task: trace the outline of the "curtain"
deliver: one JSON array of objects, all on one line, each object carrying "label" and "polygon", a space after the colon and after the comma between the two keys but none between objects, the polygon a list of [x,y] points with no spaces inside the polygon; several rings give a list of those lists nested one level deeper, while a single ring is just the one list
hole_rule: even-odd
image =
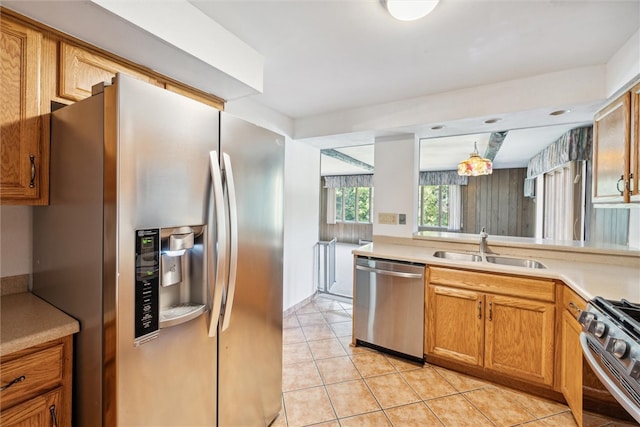
[{"label": "curtain", "polygon": [[327,195],[326,218],[326,223],[331,225],[332,224],[336,224],[336,195],[335,188],[327,188]]},{"label": "curtain", "polygon": [[462,216],[461,189],[459,185],[449,185],[449,220],[447,230],[450,231],[460,231],[461,227],[462,220]]},{"label": "curtain", "polygon": [[569,163],[564,166],[553,170],[544,174],[544,211],[543,238],[559,240],[572,240],[574,228],[574,213],[573,209],[574,195],[573,172],[575,165],[574,163]]},{"label": "curtain", "polygon": [[421,171],[419,174],[419,185],[468,185],[468,176],[462,176],[458,175],[457,171]]},{"label": "curtain", "polygon": [[365,174],[363,175],[352,175],[330,176],[325,176],[324,179],[325,183],[323,187],[328,188],[355,187],[373,187],[373,174]]},{"label": "curtain", "polygon": [[532,178],[544,173],[552,170],[573,160],[590,160],[591,156],[593,137],[592,126],[588,126],[570,130],[563,135],[529,160],[527,171],[527,178]]}]

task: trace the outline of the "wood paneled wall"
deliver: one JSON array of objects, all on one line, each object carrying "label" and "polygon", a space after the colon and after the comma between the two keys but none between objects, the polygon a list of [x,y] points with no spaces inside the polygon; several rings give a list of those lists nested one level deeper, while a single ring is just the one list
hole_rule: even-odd
[{"label": "wood paneled wall", "polygon": [[535,204],[533,200],[524,196],[524,180],[526,176],[526,168],[514,168],[512,169],[497,169],[490,175],[469,178],[469,184],[462,187],[463,222],[462,233],[480,233],[482,226],[486,228],[487,234],[526,237],[533,237],[535,233]]},{"label": "wood paneled wall", "polygon": [[320,236],[319,240],[324,241],[329,241],[336,237],[337,242],[358,244],[362,240],[372,240],[373,236],[373,224],[338,223],[334,224],[327,224],[327,220],[326,216],[327,210],[327,189],[323,187],[322,182],[320,183],[320,222],[319,226],[320,232]]},{"label": "wood paneled wall", "polygon": [[629,217],[630,213],[629,209],[605,208],[595,208],[591,207],[591,217],[590,215],[588,240],[591,242],[627,245],[629,236]]}]

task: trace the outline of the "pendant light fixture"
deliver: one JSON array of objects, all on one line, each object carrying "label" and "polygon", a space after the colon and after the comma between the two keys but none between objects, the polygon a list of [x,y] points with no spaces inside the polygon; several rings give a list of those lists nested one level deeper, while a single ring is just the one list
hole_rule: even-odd
[{"label": "pendant light fixture", "polygon": [[488,175],[492,173],[492,164],[491,160],[484,158],[480,157],[477,147],[477,143],[474,141],[474,151],[471,153],[469,158],[463,161],[458,164],[458,175],[469,176],[473,176]]},{"label": "pendant light fixture", "polygon": [[416,20],[425,16],[431,12],[436,7],[440,0],[383,0],[389,13],[395,18],[402,21],[409,21]]}]

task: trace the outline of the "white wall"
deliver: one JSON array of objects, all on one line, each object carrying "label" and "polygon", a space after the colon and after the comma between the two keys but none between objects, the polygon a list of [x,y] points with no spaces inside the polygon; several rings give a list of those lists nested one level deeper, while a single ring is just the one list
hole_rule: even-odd
[{"label": "white wall", "polygon": [[[376,138],[375,145],[374,162],[375,166],[374,177],[374,203],[373,236],[380,235],[399,237],[411,237],[416,228],[418,171],[418,142],[413,134],[400,137],[388,138]],[[391,225],[378,223],[378,213],[406,214],[406,225],[397,224]]]},{"label": "white wall", "polygon": [[627,84],[635,77],[640,75],[640,30],[638,30],[618,51],[609,61],[606,68],[606,82],[607,96],[609,97]]},{"label": "white wall", "polygon": [[32,272],[32,207],[24,206],[3,206],[0,206],[0,277],[6,277],[33,273]]},{"label": "white wall", "polygon": [[316,246],[319,236],[319,219],[320,199],[319,188],[320,166],[320,154],[318,149],[297,141],[287,140],[285,154],[285,165],[284,266],[283,311],[302,301],[313,294],[316,288],[315,278],[316,266]]}]

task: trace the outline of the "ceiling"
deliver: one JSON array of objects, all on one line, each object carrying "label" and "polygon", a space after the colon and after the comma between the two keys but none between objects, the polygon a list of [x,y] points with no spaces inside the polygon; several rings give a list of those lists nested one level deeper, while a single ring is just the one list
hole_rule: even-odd
[{"label": "ceiling", "polygon": [[[380,104],[563,70],[607,63],[618,50],[640,28],[640,1],[533,0],[503,1],[443,0],[430,15],[416,22],[399,22],[390,17],[380,0],[189,1],[265,57],[264,92],[251,98],[294,119]],[[510,131],[494,161],[495,168],[526,166],[528,159],[568,130],[588,122],[600,103],[573,107],[576,123],[572,125],[540,126],[540,118],[535,119],[536,129],[527,128],[528,116],[511,117],[512,125],[520,129]],[[415,133],[421,140],[421,170],[455,169],[458,163],[472,151],[478,128],[473,123],[463,121],[449,124],[449,132],[469,136],[426,139],[430,125],[401,129],[406,133]],[[371,133],[358,133],[317,138],[309,142],[321,148],[337,148],[344,154],[373,165],[373,139],[386,133],[379,131]],[[360,168],[323,155],[321,159],[322,175],[367,172]],[[482,155],[484,146],[480,137],[479,148]],[[548,117],[548,124],[554,124],[554,117]]]},{"label": "ceiling", "polygon": [[[194,49],[176,47],[148,28],[130,32],[135,26],[103,7],[111,0],[41,1],[3,1],[4,5],[77,37],[194,86],[217,93],[231,102],[249,101],[278,113],[291,120],[293,129],[316,118],[334,120],[359,109],[384,105],[386,120],[394,114],[391,106],[423,97],[447,100],[445,95],[488,85],[570,70],[607,64],[615,54],[640,28],[640,0],[442,0],[431,14],[417,21],[407,22],[396,21],[387,13],[381,0],[131,0],[113,3],[122,8],[135,3],[137,10],[156,12],[153,7],[164,3],[190,5],[234,35],[264,58],[262,94],[238,84],[228,87],[218,83],[215,66],[210,66],[211,61],[192,53],[216,42],[205,37],[195,41],[196,25],[163,25],[162,29],[183,40],[192,40]],[[373,144],[375,138],[400,134],[413,134],[420,138],[473,134],[490,131],[511,130],[495,160],[495,167],[526,164],[525,156],[539,151],[558,137],[559,128],[548,129],[546,125],[589,122],[603,101],[558,106],[572,110],[568,116],[551,117],[547,107],[526,111],[502,111],[485,97],[465,100],[470,104],[492,105],[492,111],[503,120],[489,128],[477,126],[486,118],[471,115],[441,123],[446,129],[434,133],[428,120],[408,126],[380,128],[375,118],[345,125],[342,130],[304,138],[305,142],[321,149]],[[437,155],[441,166],[455,164],[473,148],[461,137],[458,147],[449,138],[446,150],[439,149]],[[533,126],[537,130],[515,132]],[[372,152],[356,156],[374,157]]]},{"label": "ceiling", "polygon": [[497,0],[443,0],[430,15],[417,21],[403,22],[392,19],[379,0],[231,0],[189,0],[192,4],[265,56],[264,91],[254,99],[294,119],[415,97],[579,67],[606,63],[640,26],[640,2],[608,0]]}]

